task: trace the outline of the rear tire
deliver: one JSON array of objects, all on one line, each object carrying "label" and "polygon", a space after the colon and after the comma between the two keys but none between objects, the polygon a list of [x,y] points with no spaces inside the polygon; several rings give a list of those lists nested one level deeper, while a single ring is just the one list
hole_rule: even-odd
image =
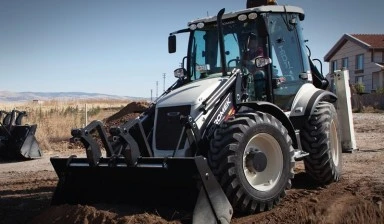
[{"label": "rear tire", "polygon": [[274,117],[269,114],[259,112],[257,113],[244,113],[238,114],[223,123],[215,132],[208,155],[208,162],[213,172],[216,176],[232,205],[235,210],[248,214],[272,209],[285,195],[285,190],[291,188],[291,180],[294,176],[294,152],[291,139],[285,127]]},{"label": "rear tire", "polygon": [[340,177],[342,168],[342,152],[339,128],[339,124],[335,107],[330,102],[319,102],[310,118],[304,125],[300,133],[301,135],[302,144],[304,151],[310,152],[308,156],[304,157],[304,163],[306,172],[314,178],[318,182],[322,184],[328,184],[335,181],[338,181]]}]

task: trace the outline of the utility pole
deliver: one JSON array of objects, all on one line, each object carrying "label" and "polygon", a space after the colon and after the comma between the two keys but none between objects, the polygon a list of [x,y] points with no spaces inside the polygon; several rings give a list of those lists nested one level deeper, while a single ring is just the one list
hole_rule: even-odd
[{"label": "utility pole", "polygon": [[151,88],[150,93],[151,91],[150,97],[150,101],[153,102],[152,94],[153,90]]},{"label": "utility pole", "polygon": [[156,81],[156,101],[158,97],[158,81]]},{"label": "utility pole", "polygon": [[85,126],[89,125],[88,124],[88,107],[86,103],[85,105]]},{"label": "utility pole", "polygon": [[165,81],[166,73],[163,73],[163,92],[165,92]]}]

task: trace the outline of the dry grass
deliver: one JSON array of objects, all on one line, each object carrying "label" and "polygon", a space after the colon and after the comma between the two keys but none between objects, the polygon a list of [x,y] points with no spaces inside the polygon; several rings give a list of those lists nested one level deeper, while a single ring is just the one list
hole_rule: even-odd
[{"label": "dry grass", "polygon": [[[60,151],[65,150],[68,145],[68,141],[71,136],[71,129],[84,127],[86,125],[86,121],[101,120],[112,115],[131,102],[130,101],[124,100],[80,100],[62,101],[53,100],[37,103],[30,102],[26,103],[0,103],[1,110],[4,110],[9,112],[14,109],[27,112],[27,116],[23,120],[23,124],[37,124],[37,131],[35,135],[43,152]],[[88,112],[86,117],[86,107]]]}]

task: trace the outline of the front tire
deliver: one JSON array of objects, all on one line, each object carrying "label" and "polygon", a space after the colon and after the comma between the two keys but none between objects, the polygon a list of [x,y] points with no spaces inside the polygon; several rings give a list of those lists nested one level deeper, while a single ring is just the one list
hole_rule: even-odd
[{"label": "front tire", "polygon": [[291,180],[294,176],[294,152],[291,139],[285,127],[276,118],[269,114],[258,112],[256,113],[241,113],[223,123],[215,132],[208,155],[208,161],[212,170],[218,179],[234,209],[248,214],[272,209],[285,195],[285,191],[291,187]]},{"label": "front tire", "polygon": [[304,157],[304,163],[306,172],[318,182],[322,184],[328,184],[335,181],[338,181],[340,177],[342,169],[342,154],[341,141],[339,132],[339,124],[336,110],[332,103],[326,102],[319,102],[309,120],[304,124],[303,128],[300,132],[302,142],[303,150],[309,152],[308,156]]}]

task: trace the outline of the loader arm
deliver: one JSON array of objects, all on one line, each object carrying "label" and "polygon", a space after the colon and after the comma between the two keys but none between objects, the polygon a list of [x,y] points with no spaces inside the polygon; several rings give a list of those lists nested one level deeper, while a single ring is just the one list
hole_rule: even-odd
[{"label": "loader arm", "polygon": [[112,156],[115,154],[112,147],[107,138],[106,132],[102,122],[97,120],[95,120],[88,125],[84,128],[76,129],[72,129],[71,134],[73,136],[70,141],[73,142],[82,142],[86,150],[87,159],[90,166],[97,166],[102,156],[101,149],[93,134],[97,131],[107,153],[107,155]]}]

